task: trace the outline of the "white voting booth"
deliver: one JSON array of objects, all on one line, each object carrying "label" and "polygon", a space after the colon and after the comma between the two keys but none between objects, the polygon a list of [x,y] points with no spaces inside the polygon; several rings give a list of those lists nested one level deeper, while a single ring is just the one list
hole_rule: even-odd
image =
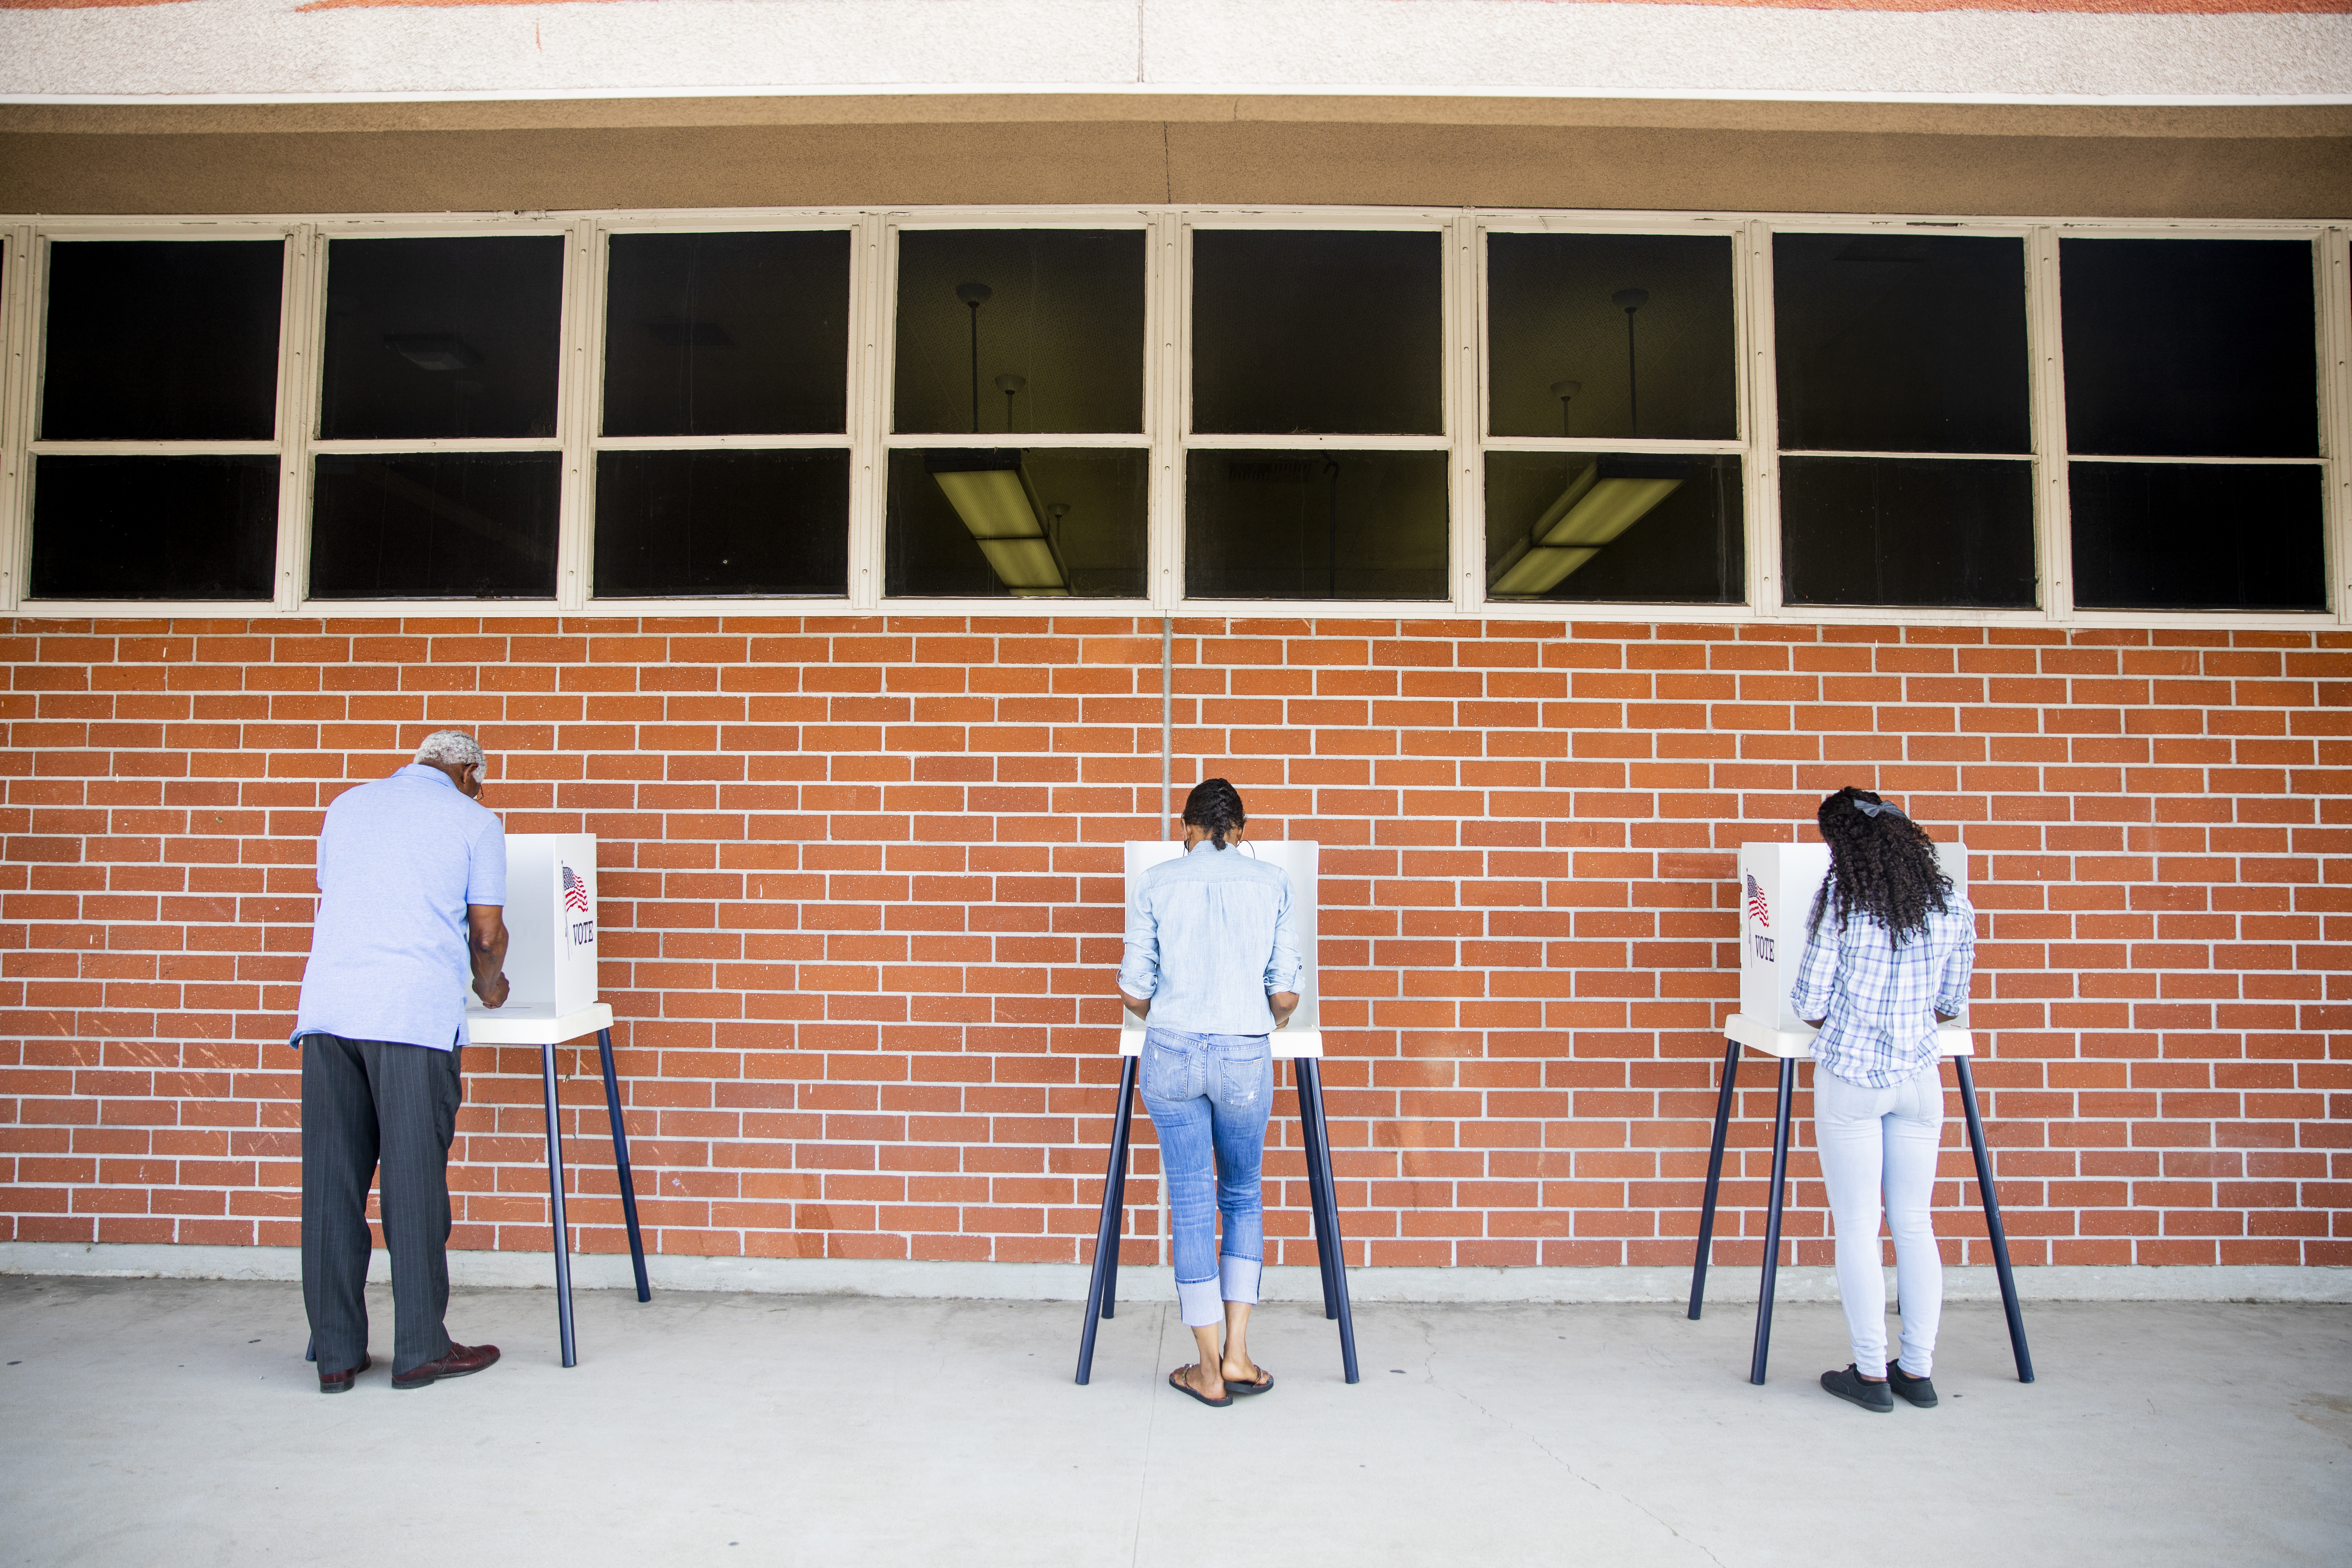
[{"label": "white voting booth", "polygon": [[[1738,851],[1740,1006],[1724,1026],[1727,1040],[1687,1317],[1696,1321],[1701,1313],[1738,1067],[1743,1047],[1779,1061],[1779,1079],[1771,1177],[1757,1333],[1751,1364],[1751,1384],[1765,1382],[1786,1178],[1786,1163],[1797,1063],[1811,1058],[1815,1030],[1790,1005],[1790,996],[1800,972],[1814,900],[1828,874],[1830,856],[1825,843],[1745,843]],[[1981,1195],[2021,1381],[2033,1380],[1969,1066],[1974,1047],[1966,1005],[1955,1022],[1937,1028],[1938,1053],[1955,1064]],[[1938,841],[1935,847],[1939,868],[1962,895],[1969,887],[1965,847]]]},{"label": "white voting booth", "polygon": [[[1318,1006],[1317,952],[1318,844],[1313,841],[1245,842],[1223,853],[1239,853],[1280,868],[1289,875],[1293,885],[1297,938],[1303,969],[1299,1005],[1288,1024],[1271,1037],[1272,1056],[1278,1060],[1322,1057]],[[1125,845],[1125,888],[1130,895],[1139,877],[1150,868],[1182,858],[1184,847],[1181,841],[1130,841]],[[1122,1006],[1121,1054],[1128,1058],[1139,1058],[1147,1025]]]},{"label": "white voting booth", "polygon": [[598,1041],[616,1169],[639,1301],[651,1300],[611,1040],[612,1010],[598,999],[596,841],[593,835],[510,834],[506,837],[509,894],[504,914],[509,940],[504,969],[511,990],[504,1005],[489,1010],[468,989],[466,1012],[469,1045],[536,1046],[541,1048],[562,1365],[577,1364],[553,1047],[593,1033]]},{"label": "white voting booth", "polygon": [[[1326,1315],[1338,1321],[1345,1381],[1355,1384],[1359,1373],[1319,1075],[1323,1049],[1318,972],[1318,843],[1302,840],[1247,841],[1217,853],[1242,854],[1281,868],[1292,880],[1295,927],[1303,973],[1298,987],[1299,1005],[1287,1025],[1275,1031],[1269,1042],[1274,1059],[1293,1061]],[[1076,1382],[1088,1384],[1098,1321],[1115,1316],[1119,1241],[1124,1230],[1124,1198],[1138,1073],[1148,1026],[1122,1006],[1119,1047],[1122,1063],[1110,1154]],[[1176,841],[1129,841],[1125,847],[1125,884],[1129,896],[1149,868],[1182,857],[1185,846]]]},{"label": "white voting booth", "polygon": [[509,890],[504,917],[510,941],[504,966],[512,992],[500,1009],[487,1009],[467,991],[469,1042],[487,1044],[560,1043],[611,1027],[611,1008],[598,1001],[595,841],[593,835],[516,835],[506,836]]},{"label": "white voting booth", "polygon": [[[1810,1058],[1813,1030],[1790,1006],[1790,998],[1804,952],[1807,929],[1814,900],[1828,873],[1829,852],[1825,844],[1743,844],[1738,854],[1741,882],[1740,1011],[1728,1021],[1726,1033],[1731,1039],[1774,1058]],[[1967,894],[1967,857],[1958,846],[1937,844],[1937,864],[1958,892]],[[1938,1028],[1938,1049],[1945,1057],[1973,1054],[1965,1007],[1957,1023]]]}]

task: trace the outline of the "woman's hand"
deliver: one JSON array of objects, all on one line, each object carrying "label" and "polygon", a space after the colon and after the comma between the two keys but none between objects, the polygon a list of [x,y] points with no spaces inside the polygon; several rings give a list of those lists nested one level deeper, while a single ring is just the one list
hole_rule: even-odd
[{"label": "woman's hand", "polygon": [[1150,999],[1137,996],[1126,992],[1123,987],[1118,987],[1123,1005],[1139,1020],[1147,1020],[1150,1006]]},{"label": "woman's hand", "polygon": [[1293,992],[1269,994],[1268,1001],[1277,1029],[1284,1027],[1295,1014],[1300,1003],[1300,994]]}]

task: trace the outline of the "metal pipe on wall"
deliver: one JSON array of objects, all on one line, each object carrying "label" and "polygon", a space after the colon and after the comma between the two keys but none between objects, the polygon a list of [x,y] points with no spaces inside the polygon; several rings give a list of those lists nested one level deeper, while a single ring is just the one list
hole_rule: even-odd
[{"label": "metal pipe on wall", "polygon": [[1161,814],[1163,835],[1171,839],[1177,837],[1171,824],[1172,789],[1172,616],[1162,616],[1162,626],[1160,763],[1161,766]]}]

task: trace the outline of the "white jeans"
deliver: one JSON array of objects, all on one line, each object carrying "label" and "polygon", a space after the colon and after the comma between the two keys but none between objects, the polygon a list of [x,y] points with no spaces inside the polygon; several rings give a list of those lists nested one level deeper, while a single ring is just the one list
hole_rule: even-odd
[{"label": "white jeans", "polygon": [[1940,1316],[1943,1275],[1929,1212],[1944,1116],[1940,1062],[1932,1062],[1912,1079],[1879,1090],[1857,1086],[1818,1066],[1814,1075],[1815,1140],[1834,1219],[1836,1269],[1856,1368],[1864,1377],[1884,1377],[1886,1363],[1885,1293],[1878,1239],[1883,1186],[1888,1226],[1895,1242],[1902,1323],[1900,1364],[1909,1376],[1928,1376]]}]

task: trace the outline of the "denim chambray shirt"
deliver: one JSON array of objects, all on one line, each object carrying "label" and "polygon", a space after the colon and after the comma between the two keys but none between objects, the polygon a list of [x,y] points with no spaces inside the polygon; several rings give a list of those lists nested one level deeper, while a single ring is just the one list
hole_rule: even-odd
[{"label": "denim chambray shirt", "polygon": [[1218,847],[1205,841],[1180,858],[1153,867],[1138,879],[1129,902],[1119,985],[1129,994],[1151,1000],[1150,1025],[1190,1033],[1263,1037],[1276,1027],[1267,995],[1297,989],[1301,977],[1290,879],[1281,868],[1253,858],[1245,847]]}]

